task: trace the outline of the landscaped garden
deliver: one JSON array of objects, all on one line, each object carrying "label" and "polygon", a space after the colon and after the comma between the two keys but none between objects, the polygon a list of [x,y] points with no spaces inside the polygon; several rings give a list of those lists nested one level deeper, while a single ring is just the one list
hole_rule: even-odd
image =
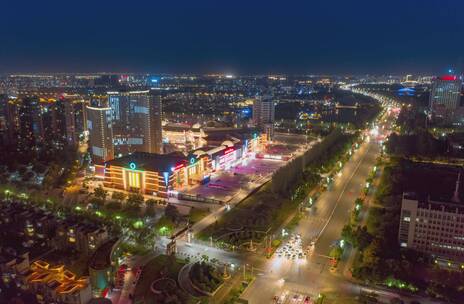
[{"label": "landscaped garden", "polygon": [[193,284],[200,289],[209,293],[213,293],[223,282],[221,275],[213,266],[204,262],[198,262],[193,264],[191,268],[189,273],[189,277]]},{"label": "landscaped garden", "polygon": [[[166,303],[179,304],[197,303],[198,299],[191,296],[180,288],[177,282],[178,274],[182,267],[187,264],[183,261],[172,256],[161,255],[154,258],[143,267],[141,275],[135,289],[134,296],[134,304],[162,304]],[[159,283],[154,286],[157,289],[161,290],[161,293],[154,293],[152,289],[152,285],[157,279]],[[174,283],[176,284],[175,288],[171,285]],[[159,279],[168,279],[170,280],[161,280]],[[166,288],[162,289],[164,285]]]}]

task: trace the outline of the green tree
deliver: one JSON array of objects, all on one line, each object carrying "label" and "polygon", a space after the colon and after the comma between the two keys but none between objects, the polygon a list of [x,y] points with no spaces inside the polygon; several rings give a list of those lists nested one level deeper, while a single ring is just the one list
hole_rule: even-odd
[{"label": "green tree", "polygon": [[94,209],[98,209],[102,207],[103,205],[104,207],[104,202],[101,198],[95,197],[91,197],[93,198],[90,198],[88,202]]},{"label": "green tree", "polygon": [[355,232],[354,235],[354,246],[356,246],[359,250],[363,250],[369,245],[372,240],[372,236],[368,233],[366,226],[362,226],[364,227],[358,227]]},{"label": "green tree", "polygon": [[94,195],[95,197],[100,199],[104,201],[106,200],[108,192],[105,190],[103,188],[100,184],[98,187],[94,189]]},{"label": "green tree", "polygon": [[126,195],[122,192],[114,191],[112,194],[112,199],[119,201],[123,201],[124,200]]},{"label": "green tree", "polygon": [[376,239],[370,243],[365,249],[363,252],[363,256],[362,261],[364,266],[367,267],[373,268],[377,266],[380,260],[379,256],[381,248],[380,246],[380,242]]},{"label": "green tree", "polygon": [[164,213],[166,217],[170,219],[174,223],[178,221],[180,217],[180,215],[177,209],[174,205],[170,204],[165,208],[165,209]]},{"label": "green tree", "polygon": [[135,206],[139,207],[143,204],[144,200],[144,196],[139,193],[132,193],[134,194],[129,194],[129,195],[126,202],[130,206]]},{"label": "green tree", "polygon": [[341,234],[342,239],[348,242],[354,246],[355,246],[354,241],[352,226],[348,224],[346,224],[343,228]]},{"label": "green tree", "polygon": [[152,199],[148,199],[145,203],[146,207],[146,215],[154,217],[156,214],[156,200]]},{"label": "green tree", "polygon": [[337,246],[336,246],[332,248],[329,254],[330,257],[336,260],[340,260],[341,257],[343,253],[343,249],[341,247]]}]

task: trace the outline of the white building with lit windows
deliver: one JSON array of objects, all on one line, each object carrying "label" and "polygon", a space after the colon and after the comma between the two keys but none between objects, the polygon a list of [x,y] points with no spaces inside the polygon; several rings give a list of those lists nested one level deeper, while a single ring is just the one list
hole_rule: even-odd
[{"label": "white building with lit windows", "polygon": [[464,261],[464,205],[459,198],[459,188],[460,180],[458,177],[454,194],[450,200],[435,200],[429,195],[420,195],[410,192],[403,194],[402,201],[399,230],[399,241],[401,247],[410,248],[442,258],[449,259],[455,261]]}]

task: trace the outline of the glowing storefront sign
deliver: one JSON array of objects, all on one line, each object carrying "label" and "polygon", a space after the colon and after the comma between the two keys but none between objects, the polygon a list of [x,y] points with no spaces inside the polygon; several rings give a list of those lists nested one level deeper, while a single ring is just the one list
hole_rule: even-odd
[{"label": "glowing storefront sign", "polygon": [[226,155],[235,151],[234,148],[229,148],[224,151],[224,155]]},{"label": "glowing storefront sign", "polygon": [[176,166],[171,168],[172,173],[173,172],[185,167],[185,164],[181,163],[182,164],[177,164]]},{"label": "glowing storefront sign", "polygon": [[129,186],[133,188],[140,188],[140,173],[136,172],[128,172],[128,174]]},{"label": "glowing storefront sign", "polygon": [[268,159],[282,160],[282,156],[280,155],[275,155],[265,154],[264,153],[263,158]]},{"label": "glowing storefront sign", "polygon": [[129,165],[130,169],[135,170],[136,168],[136,164],[133,162],[132,161]]}]

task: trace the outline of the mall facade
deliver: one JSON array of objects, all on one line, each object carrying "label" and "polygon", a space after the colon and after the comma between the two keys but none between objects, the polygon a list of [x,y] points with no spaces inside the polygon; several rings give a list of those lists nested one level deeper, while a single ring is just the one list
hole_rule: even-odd
[{"label": "mall facade", "polygon": [[241,134],[240,138],[230,136],[219,145],[215,146],[206,146],[191,152],[187,155],[180,152],[176,152],[165,154],[158,154],[142,152],[137,152],[117,158],[95,166],[96,177],[103,179],[103,183],[106,188],[143,194],[166,198],[192,185],[208,183],[213,172],[224,170],[243,163],[252,158],[263,149],[266,143],[266,134],[255,133]]}]

